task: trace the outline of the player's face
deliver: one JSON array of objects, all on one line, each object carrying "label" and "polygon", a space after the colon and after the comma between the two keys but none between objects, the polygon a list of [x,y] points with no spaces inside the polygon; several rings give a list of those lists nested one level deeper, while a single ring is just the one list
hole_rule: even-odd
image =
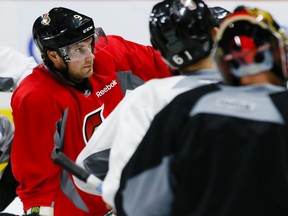
[{"label": "player's face", "polygon": [[84,78],[88,78],[92,75],[93,71],[93,62],[94,58],[95,58],[91,48],[92,38],[89,38],[79,43],[74,47],[71,48],[71,53],[72,51],[77,58],[77,55],[81,56],[81,59],[79,56],[78,60],[68,61],[68,68],[69,68],[68,72],[70,76],[71,79],[76,82],[81,82]]}]

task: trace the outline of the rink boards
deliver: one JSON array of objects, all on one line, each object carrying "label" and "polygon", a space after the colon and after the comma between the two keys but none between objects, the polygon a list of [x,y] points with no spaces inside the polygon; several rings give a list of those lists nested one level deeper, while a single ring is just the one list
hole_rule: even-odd
[{"label": "rink boards", "polygon": [[8,116],[12,121],[12,113],[10,103],[11,98],[12,94],[11,92],[0,92],[0,114],[2,114]]}]

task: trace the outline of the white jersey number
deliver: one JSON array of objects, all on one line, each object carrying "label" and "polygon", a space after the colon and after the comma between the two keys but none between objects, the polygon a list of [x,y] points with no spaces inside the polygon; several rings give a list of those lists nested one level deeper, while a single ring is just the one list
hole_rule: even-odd
[{"label": "white jersey number", "polygon": [[[184,63],[184,59],[177,54],[173,56],[172,59],[173,60],[175,64],[180,65],[182,65]],[[186,50],[187,51],[184,51],[185,56],[189,59],[187,60],[192,60],[193,58],[190,53]]]}]

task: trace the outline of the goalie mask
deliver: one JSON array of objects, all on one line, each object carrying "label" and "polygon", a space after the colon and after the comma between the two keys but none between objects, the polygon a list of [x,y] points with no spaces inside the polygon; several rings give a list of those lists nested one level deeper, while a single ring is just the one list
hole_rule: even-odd
[{"label": "goalie mask", "polygon": [[229,84],[238,85],[240,77],[250,76],[267,71],[271,71],[278,77],[283,80],[287,77],[286,54],[285,46],[287,42],[286,36],[281,30],[278,24],[273,19],[269,13],[258,9],[252,9],[243,7],[227,17],[222,24],[217,35],[216,44],[215,60],[219,69],[222,73],[224,80]]}]

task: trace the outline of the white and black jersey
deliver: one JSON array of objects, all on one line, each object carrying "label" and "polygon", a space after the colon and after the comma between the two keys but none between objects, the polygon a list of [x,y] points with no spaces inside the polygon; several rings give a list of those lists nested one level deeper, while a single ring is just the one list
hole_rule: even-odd
[{"label": "white and black jersey", "polygon": [[116,209],[119,215],[145,215],[178,216],[183,215],[212,216],[283,216],[288,214],[288,129],[287,125],[288,113],[288,93],[281,87],[270,85],[259,85],[243,87],[233,87],[218,85],[207,85],[189,91],[178,96],[160,112],[155,117],[142,141],[131,158],[122,171],[120,186],[115,198]]},{"label": "white and black jersey", "polygon": [[[118,105],[113,111],[97,129],[90,139],[88,144],[82,151],[77,158],[76,163],[88,170],[99,178],[107,173],[107,167],[108,159],[105,155],[106,150],[111,148],[109,162],[109,170],[103,183],[103,189],[102,194],[103,198],[109,205],[114,207],[114,196],[118,189],[122,169],[126,164],[130,157],[141,141],[155,115],[173,99],[177,95],[189,90],[200,86],[206,84],[218,82],[221,81],[220,74],[217,70],[209,69],[204,69],[191,72],[192,73],[167,78],[155,79],[149,81],[129,93]],[[75,178],[76,185],[88,193],[96,193],[95,188],[90,186],[84,182]]]},{"label": "white and black jersey", "polygon": [[1,58],[0,67],[0,91],[13,91],[26,76],[32,73],[33,68],[37,66],[37,64],[32,56],[27,56],[16,50],[9,47],[4,46],[0,46],[0,60]]}]

